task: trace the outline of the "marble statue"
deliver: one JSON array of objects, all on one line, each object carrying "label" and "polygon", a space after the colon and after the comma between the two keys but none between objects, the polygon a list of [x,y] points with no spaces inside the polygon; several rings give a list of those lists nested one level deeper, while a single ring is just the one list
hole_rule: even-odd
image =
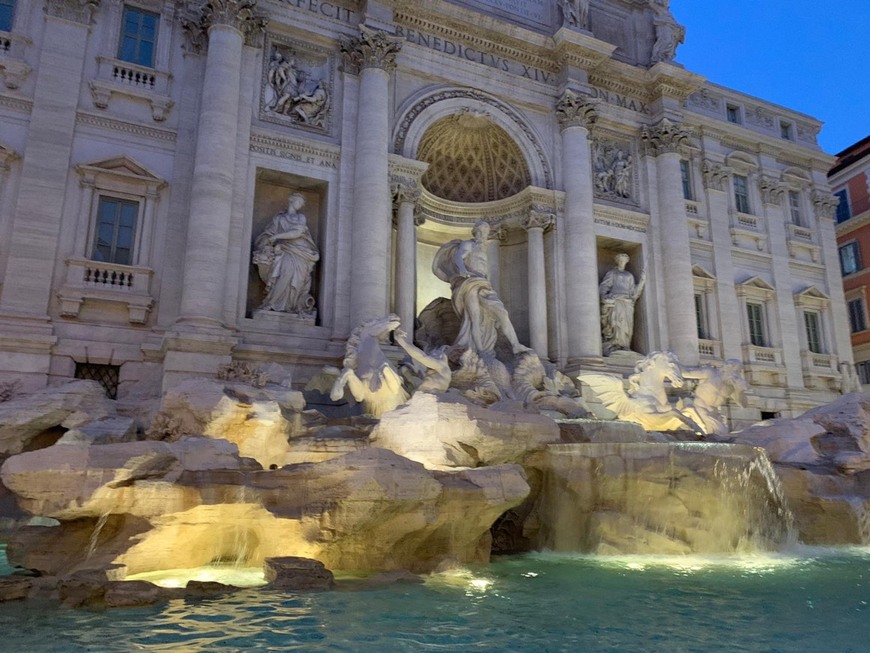
[{"label": "marble statue", "polygon": [[310,293],[313,269],[319,258],[319,251],[310,234],[305,215],[300,212],[306,202],[300,193],[293,193],[289,196],[287,209],[276,214],[267,227],[256,239],[253,260],[265,285],[265,297],[259,310],[275,311],[310,318],[315,316],[315,301]]},{"label": "marble statue", "polygon": [[527,352],[518,357],[512,380],[512,385],[516,398],[522,401],[527,408],[557,412],[569,418],[583,418],[589,414],[585,403],[572,380],[549,363],[545,363],[533,352]]},{"label": "marble statue", "polygon": [[683,369],[683,378],[699,381],[691,398],[682,402],[678,407],[684,415],[700,426],[705,435],[727,435],[729,430],[721,410],[731,399],[740,407],[745,407],[746,395],[749,387],[743,375],[743,367],[741,361],[734,359],[728,359],[721,368],[710,366],[703,366],[693,369]]},{"label": "marble statue", "polygon": [[408,400],[411,395],[404,389],[402,378],[381,350],[381,344],[385,342],[391,333],[397,330],[400,324],[398,316],[392,314],[385,317],[365,322],[353,330],[348,338],[342,372],[335,381],[330,393],[330,398],[334,401],[339,401],[347,388],[358,402],[361,402],[366,413],[378,418],[384,413],[394,409]]},{"label": "marble statue", "polygon": [[589,16],[590,0],[559,0],[559,6],[562,13],[562,17],[563,25],[578,27],[585,30],[589,30]]},{"label": "marble statue", "polygon": [[855,366],[847,361],[842,361],[839,365],[841,376],[841,392],[844,394],[855,392],[862,392],[863,390],[861,381],[856,371]]},{"label": "marble statue", "polygon": [[473,238],[469,240],[453,240],[442,246],[435,255],[432,268],[435,276],[451,285],[453,307],[461,321],[460,332],[453,346],[457,349],[470,349],[482,357],[493,357],[499,331],[508,340],[515,354],[530,350],[519,342],[514,328],[504,305],[494,290],[487,277],[488,266],[487,262],[486,245],[490,230],[489,224],[480,219],[472,230]]},{"label": "marble statue", "polygon": [[616,414],[617,419],[636,423],[650,431],[690,430],[699,434],[704,431],[695,421],[684,415],[668,400],[665,381],[669,381],[674,388],[680,388],[685,384],[681,367],[675,355],[670,352],[658,351],[650,354],[636,364],[634,373],[628,379],[628,388],[624,388],[622,379],[612,375],[592,373],[580,374],[579,380],[588,385],[606,408]]},{"label": "marble statue", "polygon": [[326,120],[330,99],[324,80],[316,78],[311,70],[303,70],[290,51],[285,52],[275,46],[270,58],[267,76],[265,111],[289,117],[291,121],[315,127],[324,127]]},{"label": "marble statue", "polygon": [[417,369],[417,376],[422,376],[422,380],[414,386],[415,391],[428,392],[446,392],[450,387],[452,375],[447,354],[448,346],[442,346],[426,352],[415,346],[411,341],[407,333],[401,329],[395,329],[394,334],[394,340],[406,353]]},{"label": "marble statue", "polygon": [[634,326],[634,309],[635,303],[642,293],[646,280],[646,272],[642,272],[637,283],[633,274],[625,269],[630,257],[626,253],[619,253],[614,258],[616,265],[606,273],[599,287],[599,293],[601,301],[601,326],[604,356],[619,350],[630,350]]},{"label": "marble statue", "polygon": [[669,0],[652,0],[652,7],[655,13],[653,20],[655,35],[655,40],[652,51],[651,64],[672,61],[675,57],[677,48],[685,40],[685,28],[676,22],[669,9]]}]

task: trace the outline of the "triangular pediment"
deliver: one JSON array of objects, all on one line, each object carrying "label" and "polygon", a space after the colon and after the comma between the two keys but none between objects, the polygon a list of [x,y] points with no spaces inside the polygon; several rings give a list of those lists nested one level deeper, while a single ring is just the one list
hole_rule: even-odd
[{"label": "triangular pediment", "polygon": [[815,286],[811,286],[798,293],[794,293],[796,298],[802,298],[829,301],[830,297]]},{"label": "triangular pediment", "polygon": [[703,267],[697,264],[692,266],[692,273],[694,277],[711,281],[716,280],[716,277],[709,271]]},{"label": "triangular pediment", "polygon": [[762,278],[758,276],[754,276],[737,285],[744,288],[751,289],[756,289],[770,291],[775,291],[775,288]]},{"label": "triangular pediment", "polygon": [[95,173],[105,173],[134,178],[144,181],[158,182],[162,183],[163,179],[147,168],[126,155],[113,158],[77,166],[79,170]]}]

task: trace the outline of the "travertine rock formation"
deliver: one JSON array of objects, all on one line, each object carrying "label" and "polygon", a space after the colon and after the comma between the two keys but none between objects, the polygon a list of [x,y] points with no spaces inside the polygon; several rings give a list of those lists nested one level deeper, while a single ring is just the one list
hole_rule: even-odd
[{"label": "travertine rock formation", "polygon": [[870,544],[870,397],[861,393],[852,393],[831,404],[815,408],[794,419],[780,419],[762,423],[734,435],[736,441],[764,447],[782,482],[790,504],[794,512],[802,541],[811,544]]}]

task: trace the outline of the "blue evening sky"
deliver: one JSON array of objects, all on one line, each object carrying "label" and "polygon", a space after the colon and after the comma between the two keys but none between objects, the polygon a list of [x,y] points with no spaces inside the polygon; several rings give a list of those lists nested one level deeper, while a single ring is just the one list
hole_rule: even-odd
[{"label": "blue evening sky", "polygon": [[713,82],[807,114],[824,122],[819,141],[824,152],[835,154],[870,134],[870,0],[671,0],[671,10],[675,17],[687,29],[686,42],[677,50],[677,62]]}]

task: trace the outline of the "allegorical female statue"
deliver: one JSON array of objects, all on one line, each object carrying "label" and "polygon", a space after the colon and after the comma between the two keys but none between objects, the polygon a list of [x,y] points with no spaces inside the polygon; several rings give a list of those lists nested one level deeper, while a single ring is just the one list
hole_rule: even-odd
[{"label": "allegorical female statue", "polygon": [[319,259],[319,252],[310,234],[305,216],[300,212],[305,201],[301,194],[295,192],[289,196],[287,209],[274,216],[268,226],[256,239],[253,261],[257,267],[261,280],[266,284],[265,297],[259,309],[293,314],[302,317],[313,317],[315,301],[310,293],[313,268]]},{"label": "allegorical female statue", "polygon": [[630,257],[626,253],[619,253],[615,257],[616,266],[607,272],[599,287],[599,293],[601,301],[601,326],[603,346],[603,353],[607,355],[618,350],[630,350],[634,326],[634,304],[643,291],[646,279],[645,271],[641,273],[639,281],[636,282],[633,274],[625,269]]}]

